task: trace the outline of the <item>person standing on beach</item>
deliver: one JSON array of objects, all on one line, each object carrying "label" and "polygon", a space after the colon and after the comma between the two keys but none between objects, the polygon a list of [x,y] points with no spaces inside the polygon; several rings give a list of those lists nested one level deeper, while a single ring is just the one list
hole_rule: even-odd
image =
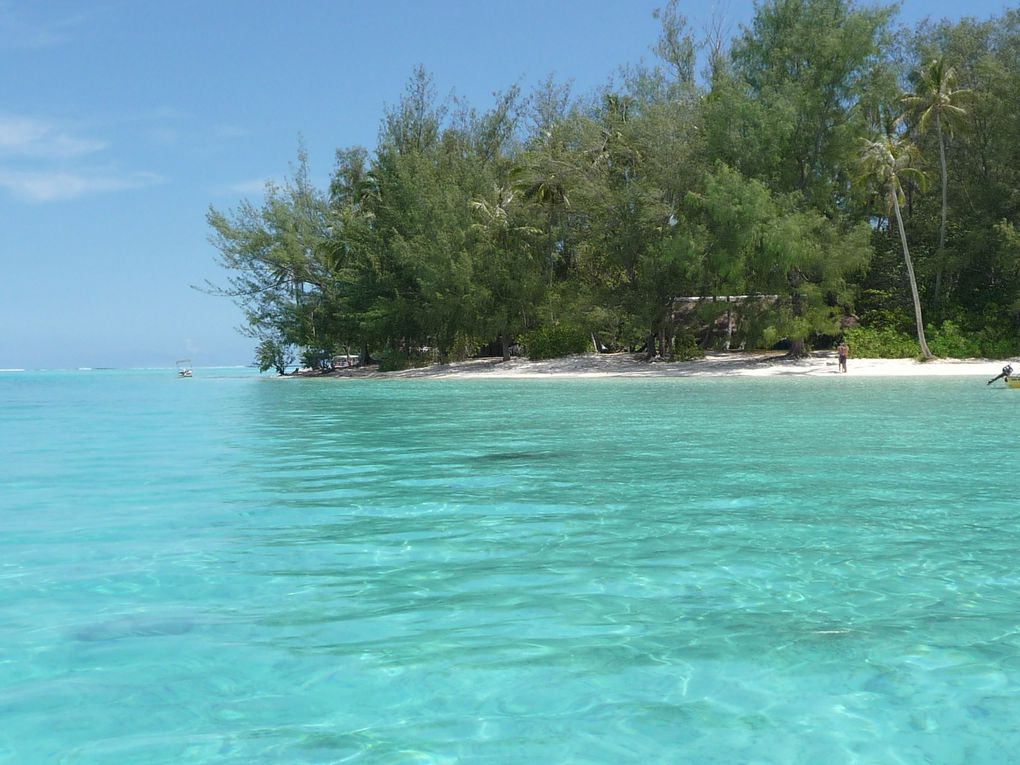
[{"label": "person standing on beach", "polygon": [[845,339],[842,340],[837,348],[838,355],[839,371],[842,372],[847,372],[847,360],[849,353],[849,349]]}]

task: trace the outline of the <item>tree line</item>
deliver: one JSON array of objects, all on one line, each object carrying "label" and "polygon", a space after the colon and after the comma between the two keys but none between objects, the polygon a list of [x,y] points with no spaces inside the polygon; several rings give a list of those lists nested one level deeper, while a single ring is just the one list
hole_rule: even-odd
[{"label": "tree line", "polygon": [[716,24],[696,35],[673,0],[655,14],[661,25],[654,63],[626,66],[614,83],[582,96],[551,78],[527,96],[516,86],[498,94],[486,112],[438,94],[426,69],[415,69],[397,105],[384,113],[376,149],[340,148],[328,189],[314,187],[303,147],[290,178],[226,212],[211,208],[207,217],[227,282],[209,289],[239,302],[262,369],[328,365],[337,354],[378,360],[386,369],[489,352],[506,358],[519,349],[536,358],[601,349],[629,349],[676,360],[719,347],[787,347],[793,355],[847,337],[858,355],[1011,356],[1020,350],[1020,10],[997,17],[898,26],[894,9],[860,5],[848,0],[765,0],[750,23],[729,40]]}]

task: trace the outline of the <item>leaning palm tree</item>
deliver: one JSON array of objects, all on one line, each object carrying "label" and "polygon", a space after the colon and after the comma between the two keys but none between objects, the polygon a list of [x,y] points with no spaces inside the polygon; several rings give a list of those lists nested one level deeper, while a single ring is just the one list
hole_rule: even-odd
[{"label": "leaning palm tree", "polygon": [[889,135],[876,141],[864,139],[860,155],[860,164],[862,172],[862,180],[877,188],[895,216],[899,233],[913,300],[918,341],[923,356],[927,361],[934,357],[927,345],[917,285],[902,218],[900,203],[904,196],[901,182],[902,178],[913,177],[922,183],[926,180],[924,174],[913,166],[919,158],[918,150],[906,140],[894,135]]},{"label": "leaning palm tree", "polygon": [[956,88],[957,74],[955,68],[947,64],[943,56],[932,61],[916,73],[916,88],[914,93],[905,94],[900,100],[907,109],[907,117],[914,123],[921,134],[927,133],[934,123],[939,146],[941,178],[941,214],[937,255],[935,298],[937,302],[941,288],[942,266],[946,237],[948,181],[945,142],[945,133],[952,135],[955,130],[963,127],[966,111],[958,103],[971,93],[970,89]]}]

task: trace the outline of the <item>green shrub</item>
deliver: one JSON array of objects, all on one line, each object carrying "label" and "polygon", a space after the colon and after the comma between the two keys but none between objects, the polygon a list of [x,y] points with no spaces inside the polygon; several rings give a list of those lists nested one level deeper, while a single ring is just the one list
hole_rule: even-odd
[{"label": "green shrub", "polygon": [[909,358],[919,356],[920,350],[915,338],[891,328],[856,327],[846,331],[845,337],[853,355],[862,358]]},{"label": "green shrub", "polygon": [[542,326],[525,333],[522,339],[528,358],[535,360],[555,358],[586,352],[591,349],[591,341],[588,331],[578,326],[571,326],[562,324],[547,326]]},{"label": "green shrub", "polygon": [[479,343],[474,337],[462,332],[458,332],[455,336],[450,348],[447,353],[447,360],[452,362],[461,361],[476,355],[479,349]]},{"label": "green shrub", "polygon": [[906,309],[898,308],[894,309],[875,309],[864,312],[860,318],[863,326],[872,329],[894,329],[909,334],[909,328],[913,327],[913,316]]},{"label": "green shrub", "polygon": [[670,361],[686,361],[703,358],[705,354],[704,350],[699,346],[694,336],[688,333],[684,333],[676,336],[670,357]]},{"label": "green shrub", "polygon": [[330,350],[310,347],[303,350],[300,358],[302,367],[314,370],[327,370],[332,368],[332,364],[333,352]]},{"label": "green shrub", "polygon": [[982,356],[982,351],[977,341],[969,336],[965,336],[958,325],[952,321],[946,319],[939,328],[929,328],[927,333],[929,348],[936,356],[947,358],[970,358]]},{"label": "green shrub", "polygon": [[985,358],[1002,359],[1020,355],[1020,335],[1013,317],[1014,311],[991,303],[985,309],[982,316],[975,318],[975,326],[980,327],[972,336],[980,350],[980,355]]},{"label": "green shrub", "polygon": [[272,368],[280,375],[285,375],[287,366],[293,363],[294,355],[292,346],[278,339],[264,339],[256,349],[256,362],[258,363],[260,372],[264,372]]},{"label": "green shrub", "polygon": [[981,357],[993,359],[1004,359],[1020,354],[1020,341],[1015,332],[1004,331],[998,327],[985,327],[977,333],[976,338]]},{"label": "green shrub", "polygon": [[[1018,353],[1017,340],[1013,333],[989,326],[977,332],[966,332],[955,321],[947,320],[937,327],[931,326],[926,329],[926,337],[929,348],[935,356],[946,358],[1008,358]],[[915,337],[886,326],[881,328],[869,325],[846,330],[846,338],[854,356],[866,358],[906,358],[919,356],[919,347]]]},{"label": "green shrub", "polygon": [[411,366],[409,358],[402,352],[391,349],[386,349],[379,357],[379,372],[401,371],[407,369]]}]

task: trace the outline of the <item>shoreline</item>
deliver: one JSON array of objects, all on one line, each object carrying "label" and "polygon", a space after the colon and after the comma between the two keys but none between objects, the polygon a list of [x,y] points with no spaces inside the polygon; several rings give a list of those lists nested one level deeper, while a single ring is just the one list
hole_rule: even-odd
[{"label": "shoreline", "polygon": [[538,361],[517,357],[505,362],[498,358],[483,358],[382,373],[375,366],[345,368],[325,373],[302,371],[286,377],[304,379],[404,379],[439,378],[466,379],[600,378],[605,377],[636,378],[823,376],[858,377],[983,377],[986,381],[999,374],[1007,361],[982,359],[939,359],[922,363],[913,359],[849,359],[847,373],[839,373],[835,351],[816,351],[801,359],[788,359],[782,351],[767,352],[711,352],[701,359],[679,362],[645,361],[642,354],[622,353],[600,354],[591,353]]}]

